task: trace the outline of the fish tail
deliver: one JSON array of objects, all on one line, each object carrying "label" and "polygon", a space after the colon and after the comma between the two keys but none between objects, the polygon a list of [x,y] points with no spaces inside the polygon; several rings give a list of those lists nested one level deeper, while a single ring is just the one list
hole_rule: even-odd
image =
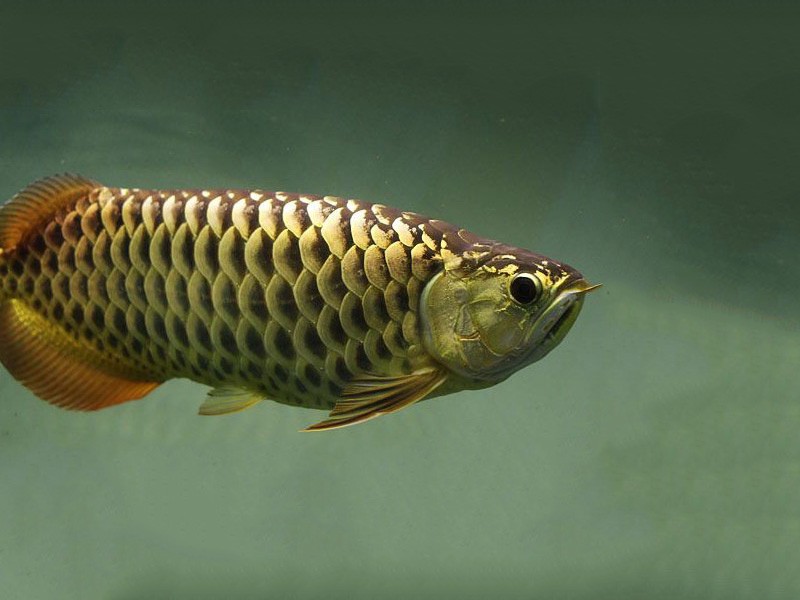
[{"label": "fish tail", "polygon": [[77,410],[95,410],[144,396],[160,383],[149,381],[147,376],[109,359],[105,354],[78,341],[63,327],[32,307],[21,289],[20,280],[29,275],[22,259],[26,253],[26,242],[61,210],[73,204],[99,186],[94,182],[77,176],[63,175],[41,180],[25,188],[0,209],[0,361],[14,377],[43,399],[57,406]]}]

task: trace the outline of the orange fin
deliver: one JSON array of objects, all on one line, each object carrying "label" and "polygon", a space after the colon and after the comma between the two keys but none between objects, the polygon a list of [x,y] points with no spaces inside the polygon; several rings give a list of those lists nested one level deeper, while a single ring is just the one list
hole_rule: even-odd
[{"label": "orange fin", "polygon": [[446,380],[447,373],[439,369],[425,368],[405,376],[393,377],[365,377],[354,381],[343,391],[343,397],[335,406],[326,420],[308,427],[302,431],[318,431],[339,428],[363,422],[379,416],[397,411],[423,399]]},{"label": "orange fin", "polygon": [[120,364],[115,364],[107,357],[81,343],[59,327],[53,324],[18,300],[12,300],[0,305],[0,360],[13,376],[41,398],[54,405],[73,410],[95,410],[141,398],[160,384],[145,380],[143,376]]},{"label": "orange fin", "polygon": [[0,251],[9,252],[21,243],[28,231],[34,230],[61,208],[68,206],[80,197],[100,186],[97,182],[75,175],[64,174],[46,178],[33,183],[21,191],[0,209]]}]

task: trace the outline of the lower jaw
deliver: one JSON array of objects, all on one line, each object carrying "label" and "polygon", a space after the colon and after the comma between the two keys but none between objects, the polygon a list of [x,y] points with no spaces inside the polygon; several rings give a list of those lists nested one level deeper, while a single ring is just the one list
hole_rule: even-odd
[{"label": "lower jaw", "polygon": [[563,314],[557,321],[541,342],[537,345],[532,354],[532,362],[538,361],[545,356],[561,343],[575,322],[582,308],[583,302],[582,298],[577,300],[565,310]]}]

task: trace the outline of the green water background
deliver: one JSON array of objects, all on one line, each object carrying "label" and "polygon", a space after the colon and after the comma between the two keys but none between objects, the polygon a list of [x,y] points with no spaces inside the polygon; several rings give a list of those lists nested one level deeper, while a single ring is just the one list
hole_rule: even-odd
[{"label": "green water background", "polygon": [[489,5],[470,2],[445,4],[274,3],[226,4],[4,3],[0,10],[0,193],[5,198],[39,177],[62,171],[79,172],[115,186],[257,187],[357,197],[417,210],[568,262],[605,287],[591,296],[576,326],[556,352],[495,388],[432,401],[365,425],[327,434],[296,433],[322,414],[268,403],[233,417],[197,418],[205,388],[185,381],[165,384],[149,399],[92,415],[57,411],[0,371],[0,594],[8,599],[297,598],[791,599],[800,597],[800,159],[800,20],[791,5],[654,3]]}]

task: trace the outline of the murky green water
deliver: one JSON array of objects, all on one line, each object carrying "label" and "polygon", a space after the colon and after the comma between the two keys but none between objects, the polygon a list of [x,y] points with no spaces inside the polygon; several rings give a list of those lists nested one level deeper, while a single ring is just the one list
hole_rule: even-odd
[{"label": "murky green water", "polygon": [[557,598],[786,599],[800,597],[800,261],[800,50],[797,15],[727,7],[724,14],[677,11],[631,15],[621,8],[608,12],[481,14],[477,9],[377,11],[319,4],[263,6],[248,16],[233,9],[175,5],[168,16],[149,4],[128,15],[102,4],[80,14],[61,5],[0,9],[0,187],[4,198],[43,175],[72,170],[114,185],[263,187],[360,197],[423,212],[564,260],[606,286],[590,297],[575,328],[555,353],[496,388],[439,399],[359,427],[317,436],[296,433],[322,414],[268,403],[236,416],[203,419],[194,415],[205,394],[203,386],[173,381],[145,400],[96,414],[65,413],[37,400],[3,370],[0,375],[0,593],[8,599],[299,598]]}]

